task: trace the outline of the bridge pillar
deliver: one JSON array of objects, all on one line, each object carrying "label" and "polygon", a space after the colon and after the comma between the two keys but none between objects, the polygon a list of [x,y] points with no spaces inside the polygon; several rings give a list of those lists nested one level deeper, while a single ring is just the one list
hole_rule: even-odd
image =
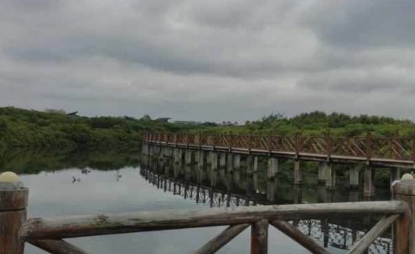
[{"label": "bridge pillar", "polygon": [[210,173],[210,179],[211,185],[212,187],[216,186],[217,177],[218,165],[218,154],[214,152],[212,152],[210,158],[211,162]]},{"label": "bridge pillar", "polygon": [[186,149],[185,152],[185,164],[187,165],[191,165],[193,162],[192,150],[188,149]]},{"label": "bridge pillar", "polygon": [[258,171],[258,156],[254,156],[253,165],[253,171],[256,172]]},{"label": "bridge pillar", "polygon": [[326,188],[330,189],[334,189],[336,185],[336,173],[335,169],[331,163],[326,162],[325,164],[326,170]]},{"label": "bridge pillar", "polygon": [[274,202],[276,201],[275,197],[277,192],[278,185],[278,181],[274,180],[268,180],[267,183],[267,190],[266,188],[267,200],[270,202]]},{"label": "bridge pillar", "polygon": [[235,170],[238,171],[240,170],[241,164],[241,155],[237,154],[234,154],[233,157],[234,160],[233,165]]},{"label": "bridge pillar", "polygon": [[173,174],[174,178],[178,178],[180,175],[180,171],[182,167],[182,163],[180,160],[178,163],[174,163],[173,166]]},{"label": "bridge pillar", "polygon": [[294,163],[294,184],[302,184],[302,175],[300,167],[300,160],[295,160]]},{"label": "bridge pillar", "polygon": [[317,203],[325,203],[327,198],[327,188],[326,190],[325,186],[319,185],[317,188]]},{"label": "bridge pillar", "polygon": [[364,196],[369,197],[373,197],[375,192],[375,171],[374,169],[370,167],[366,167],[364,173]]},{"label": "bridge pillar", "polygon": [[359,184],[359,166],[356,166],[349,169],[349,187],[354,189],[358,188]]},{"label": "bridge pillar", "polygon": [[203,150],[199,150],[198,153],[198,160],[197,173],[197,177],[198,183],[201,183],[203,181],[204,177],[205,159],[205,154]]},{"label": "bridge pillar", "polygon": [[227,156],[226,153],[220,153],[219,162],[219,167],[222,171],[222,169],[226,169],[226,160]]},{"label": "bridge pillar", "polygon": [[233,175],[233,181],[236,186],[238,186],[238,185],[240,182],[240,175],[241,175],[240,171],[235,169],[233,172],[232,177]]},{"label": "bridge pillar", "polygon": [[181,163],[182,159],[182,149],[178,148],[174,149],[175,153],[174,154],[174,159],[176,164],[177,164]]},{"label": "bridge pillar", "polygon": [[391,168],[390,171],[390,184],[392,184],[395,180],[399,180],[401,177],[401,169],[399,168]]},{"label": "bridge pillar", "polygon": [[234,155],[232,153],[228,153],[227,156],[227,173],[232,173],[234,170]]},{"label": "bridge pillar", "polygon": [[326,180],[326,174],[327,176],[326,169],[326,163],[328,162],[321,161],[320,163],[319,161],[318,172],[318,183],[321,184],[325,184]]},{"label": "bridge pillar", "polygon": [[258,156],[254,156],[253,163],[253,180],[255,191],[259,190],[258,189]]},{"label": "bridge pillar", "polygon": [[279,160],[276,158],[271,157],[269,158],[268,159],[268,163],[267,178],[270,179],[274,179],[276,174],[277,172],[278,174],[279,166]]},{"label": "bridge pillar", "polygon": [[302,186],[296,185],[293,188],[293,203],[296,204],[301,204],[302,202]]},{"label": "bridge pillar", "polygon": [[246,158],[246,167],[247,167],[246,169],[247,175],[252,175],[253,169],[253,157],[252,155],[248,155]]}]

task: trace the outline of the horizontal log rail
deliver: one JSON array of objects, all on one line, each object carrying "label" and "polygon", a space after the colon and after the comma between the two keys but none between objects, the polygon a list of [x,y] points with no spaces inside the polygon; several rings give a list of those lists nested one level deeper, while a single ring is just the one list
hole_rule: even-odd
[{"label": "horizontal log rail", "polygon": [[[36,218],[30,219],[23,225],[20,235],[22,239],[40,248],[53,253],[87,253],[61,239],[68,238],[150,231],[219,226],[229,226],[226,229],[194,253],[214,253],[251,225],[251,253],[266,253],[267,247],[267,239],[268,224],[272,225],[306,248],[314,253],[330,253],[316,242],[285,221],[348,215],[375,214],[386,215],[387,223],[378,230],[375,225],[374,232],[360,244],[366,245],[371,243],[392,223],[401,215],[407,212],[408,206],[404,201],[376,201],[374,202],[354,202],[319,204],[299,204],[229,208],[219,208],[202,211],[170,211],[123,213],[88,215],[80,215],[45,218]],[[56,246],[63,246],[66,252]]]},{"label": "horizontal log rail", "polygon": [[251,254],[268,253],[268,231],[269,225],[273,226],[313,253],[329,253],[328,249],[323,248],[319,243],[304,234],[286,221],[294,221],[315,218],[345,217],[352,215],[371,215],[375,214],[384,216],[375,226],[350,248],[349,253],[364,253],[373,242],[377,238],[392,225],[394,226],[393,243],[394,253],[408,253],[415,254],[415,180],[411,179],[411,174],[403,175],[403,180],[394,182],[391,187],[395,201],[385,201],[305,204],[277,205],[228,208],[215,208],[206,210],[188,211],[143,211],[131,213],[106,213],[91,215],[82,215],[62,216],[47,218],[33,218],[26,220],[28,189],[20,189],[0,188],[0,254],[24,254],[24,241],[54,254],[74,253],[79,254],[88,253],[63,239],[67,238],[84,237],[90,236],[177,229],[222,226],[228,227],[194,253],[214,253],[247,228],[251,227]]},{"label": "horizontal log rail", "polygon": [[227,208],[214,208],[202,211],[159,211],[127,213],[88,215],[79,215],[49,218],[38,218],[30,219],[24,224],[21,236],[26,239],[45,239],[83,237],[87,236],[136,232],[162,230],[231,225],[236,225],[246,223],[254,223],[261,219],[289,221],[316,218],[326,218],[332,216],[360,214],[402,214],[407,210],[407,205],[400,201],[376,201],[372,202],[357,202],[305,204],[282,205],[266,206]]},{"label": "horizontal log rail", "polygon": [[177,147],[196,148],[210,150],[220,150],[244,153],[267,153],[278,154],[284,156],[299,157],[329,160],[334,159],[359,162],[385,164],[395,163],[412,167],[415,165],[415,137],[374,137],[370,133],[366,136],[347,137],[331,136],[327,135],[323,136],[303,136],[298,134],[294,136],[256,135],[212,134],[152,133],[145,132],[143,138],[144,142],[149,143],[163,145],[173,145]]}]

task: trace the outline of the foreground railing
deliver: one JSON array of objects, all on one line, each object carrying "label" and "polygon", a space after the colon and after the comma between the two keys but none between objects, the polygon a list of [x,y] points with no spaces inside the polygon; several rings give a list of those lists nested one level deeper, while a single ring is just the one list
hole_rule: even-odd
[{"label": "foreground railing", "polygon": [[354,202],[319,204],[303,204],[228,208],[216,208],[200,211],[160,211],[106,214],[65,216],[50,218],[36,218],[25,220],[28,192],[25,188],[16,189],[5,188],[0,190],[0,254],[21,254],[24,250],[24,242],[27,242],[51,253],[58,254],[70,253],[83,254],[87,253],[62,239],[68,238],[150,231],[219,226],[228,226],[225,230],[193,253],[214,253],[247,228],[251,227],[251,254],[268,253],[268,228],[270,224],[313,253],[329,253],[327,249],[323,248],[319,243],[305,235],[287,221],[355,215],[372,214],[384,215],[382,219],[356,243],[352,246],[348,253],[363,253],[377,237],[394,224],[393,245],[394,253],[415,253],[414,247],[415,242],[414,237],[413,209],[415,205],[415,183],[413,179],[399,181],[393,185],[396,201]]}]

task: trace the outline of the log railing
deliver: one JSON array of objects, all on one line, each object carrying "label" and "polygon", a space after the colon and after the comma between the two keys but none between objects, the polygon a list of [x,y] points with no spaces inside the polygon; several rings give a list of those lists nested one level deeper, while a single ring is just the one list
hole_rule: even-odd
[{"label": "log railing", "polygon": [[51,253],[60,254],[66,253],[85,254],[86,252],[63,240],[68,238],[127,233],[218,226],[228,226],[225,230],[204,245],[193,253],[214,253],[247,228],[251,227],[251,254],[268,253],[268,228],[270,224],[313,253],[330,253],[327,249],[323,248],[319,243],[305,235],[294,226],[286,221],[321,218],[356,215],[373,214],[383,215],[382,219],[356,243],[352,246],[348,253],[363,253],[375,239],[394,224],[393,245],[394,253],[415,253],[415,238],[414,215],[413,211],[415,206],[415,180],[411,179],[408,175],[404,175],[403,180],[393,184],[392,188],[396,201],[354,202],[319,204],[303,204],[281,205],[228,208],[215,208],[206,210],[190,211],[142,211],[130,213],[123,213],[67,216],[47,218],[33,218],[26,220],[28,189],[18,187],[12,188],[0,188],[0,254],[23,254],[25,241]]},{"label": "log railing", "polygon": [[144,133],[144,142],[158,144],[162,144],[210,149],[224,149],[236,152],[255,152],[259,153],[264,152],[298,156],[318,158],[351,160],[381,163],[388,163],[395,162],[410,166],[415,164],[415,137],[374,137],[370,133],[366,136],[348,137],[328,136],[303,136],[298,134],[294,136],[256,135],[214,134],[196,134],[170,133],[171,138],[167,138],[166,133]]},{"label": "log railing", "polygon": [[[305,235],[292,225],[285,221],[335,216],[363,214],[381,214],[385,216],[351,249],[350,253],[360,253],[368,248],[370,244],[407,210],[407,205],[401,201],[382,201],[379,202],[341,203],[319,204],[283,205],[269,206],[241,207],[230,209],[211,209],[204,211],[169,211],[87,215],[80,215],[65,217],[29,219],[23,226],[20,234],[24,240],[42,249],[55,253],[61,253],[53,246],[63,246],[74,253],[85,253],[62,239],[67,238],[82,237],[100,235],[139,232],[217,226],[228,226],[225,230],[193,253],[214,253],[251,225],[251,253],[267,253],[267,233],[269,224],[278,229],[314,253],[330,253],[315,241]],[[407,234],[403,235],[397,233],[399,238],[407,238]]]}]

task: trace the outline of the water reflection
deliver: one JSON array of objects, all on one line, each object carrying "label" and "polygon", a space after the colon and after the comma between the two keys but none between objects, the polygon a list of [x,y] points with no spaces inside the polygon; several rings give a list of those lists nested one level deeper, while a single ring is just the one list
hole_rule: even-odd
[{"label": "water reflection", "polygon": [[[194,164],[182,165],[173,163],[169,158],[150,157],[144,158],[140,173],[147,181],[165,192],[170,192],[174,195],[180,195],[187,199],[191,199],[198,203],[204,203],[212,207],[229,207],[276,204],[325,203],[332,202],[351,202],[368,200],[359,189],[349,189],[347,185],[339,186],[334,190],[329,190],[324,186],[316,184],[292,185],[287,179],[286,172],[282,171],[274,178],[267,180],[263,169],[251,175],[243,170],[230,170],[225,167],[219,167],[216,171],[208,166],[202,166]],[[369,230],[374,226],[381,217],[368,214],[359,216],[344,218],[329,218],[321,220],[309,220],[293,221],[292,223],[304,233],[322,243],[326,247],[334,248],[341,252],[345,252]],[[387,231],[375,241],[368,251],[370,253],[391,253],[392,249],[391,242],[391,232]],[[378,189],[376,195],[370,199],[377,200],[390,200],[390,193],[386,190]],[[177,167],[173,172],[169,169]]]},{"label": "water reflection", "polygon": [[[341,186],[334,192],[329,191],[323,186],[314,185],[292,186],[286,173],[282,172],[271,181],[267,181],[262,174],[257,173],[248,175],[236,170],[231,173],[226,169],[220,168],[214,173],[203,167],[196,165],[180,165],[168,160],[149,160],[145,158],[140,168],[141,157],[138,151],[119,151],[114,150],[57,152],[28,150],[24,152],[10,151],[0,156],[0,163],[2,170],[11,170],[19,173],[25,185],[30,189],[29,202],[29,217],[37,217],[105,212],[126,212],[150,210],[183,209],[208,209],[212,207],[273,204],[324,202],[335,202],[364,199],[358,191],[349,191]],[[215,228],[194,229],[160,232],[152,232],[122,235],[92,237],[68,240],[91,253],[137,253],[137,247],[141,253],[186,253],[197,249],[222,230],[223,226]],[[362,236],[378,219],[370,215],[363,218],[333,219],[298,221],[292,222],[305,233],[313,237],[329,248],[334,253],[341,253]],[[280,253],[281,248],[286,253],[309,253],[301,247],[270,226],[270,242],[269,253]],[[246,230],[218,253],[249,253],[249,230]],[[387,253],[390,244],[387,233],[370,248],[370,253]],[[40,254],[44,252],[27,245],[26,253]],[[388,199],[390,194],[383,195],[378,193],[375,199]]]}]

